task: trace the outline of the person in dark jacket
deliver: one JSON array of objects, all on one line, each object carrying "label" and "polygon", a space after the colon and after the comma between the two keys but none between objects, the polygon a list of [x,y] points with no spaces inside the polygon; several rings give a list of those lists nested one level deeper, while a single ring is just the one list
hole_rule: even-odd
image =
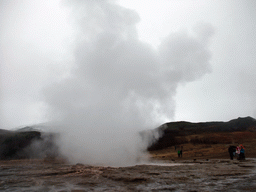
[{"label": "person in dark jacket", "polygon": [[228,148],[229,156],[230,154],[230,159],[233,160],[234,154],[235,151],[236,153],[236,146],[231,146]]}]

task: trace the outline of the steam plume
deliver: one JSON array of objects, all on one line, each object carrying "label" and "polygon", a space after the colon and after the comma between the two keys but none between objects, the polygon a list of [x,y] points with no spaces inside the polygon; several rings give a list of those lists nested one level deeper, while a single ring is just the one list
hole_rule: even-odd
[{"label": "steam plume", "polygon": [[114,1],[88,0],[86,1],[66,1],[73,11],[74,19],[74,25],[78,31],[74,50],[74,66],[69,77],[45,89],[44,93],[46,102],[51,112],[50,118],[65,130],[60,141],[61,150],[73,162],[77,162],[116,165],[126,165],[135,163],[141,150],[145,149],[146,145],[141,142],[137,132],[148,127],[152,128],[163,120],[172,118],[174,114],[174,98],[177,86],[182,83],[196,80],[210,71],[210,53],[208,49],[208,41],[213,32],[213,27],[202,23],[191,35],[187,30],[171,34],[162,42],[157,50],[138,39],[136,25],[139,21],[139,15],[135,12],[117,5]]}]

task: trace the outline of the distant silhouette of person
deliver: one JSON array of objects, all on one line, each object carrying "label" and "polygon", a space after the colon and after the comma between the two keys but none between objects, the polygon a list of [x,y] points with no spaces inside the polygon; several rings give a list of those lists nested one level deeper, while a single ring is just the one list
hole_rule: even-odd
[{"label": "distant silhouette of person", "polygon": [[236,149],[237,160],[238,158],[239,160],[240,153],[240,149],[239,144]]},{"label": "distant silhouette of person", "polygon": [[183,146],[180,146],[180,157],[182,157],[183,150]]},{"label": "distant silhouette of person", "polygon": [[243,145],[240,145],[239,147],[240,149],[239,160],[245,160],[245,149]]},{"label": "distant silhouette of person", "polygon": [[180,157],[180,150],[178,150],[178,151],[177,154],[178,152],[178,157]]},{"label": "distant silhouette of person", "polygon": [[234,154],[235,151],[236,153],[236,146],[231,146],[228,148],[229,156],[230,154],[230,159],[233,160]]}]

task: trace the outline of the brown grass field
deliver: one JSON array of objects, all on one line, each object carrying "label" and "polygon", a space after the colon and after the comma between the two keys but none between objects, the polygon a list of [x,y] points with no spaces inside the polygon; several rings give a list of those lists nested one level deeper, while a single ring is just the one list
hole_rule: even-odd
[{"label": "brown grass field", "polygon": [[[211,159],[229,159],[228,146],[233,145],[238,146],[236,145],[242,144],[245,148],[245,154],[246,158],[256,158],[256,132],[251,132],[247,131],[245,132],[237,132],[207,133],[196,135],[185,136],[185,139],[190,142],[179,145],[176,150],[174,146],[163,149],[162,150],[150,151],[150,154],[153,159],[170,160],[176,160]],[[181,145],[183,148],[183,152],[182,157],[178,158],[177,150]],[[197,138],[198,143],[191,142]],[[202,143],[199,142],[202,141]]]}]

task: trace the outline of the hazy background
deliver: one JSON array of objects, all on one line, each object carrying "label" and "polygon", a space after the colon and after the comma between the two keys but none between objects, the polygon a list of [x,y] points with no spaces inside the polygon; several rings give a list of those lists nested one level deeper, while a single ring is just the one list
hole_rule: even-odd
[{"label": "hazy background", "polygon": [[137,153],[145,147],[134,133],[141,130],[154,128],[167,121],[182,120],[197,122],[199,121],[228,120],[242,116],[256,117],[256,110],[254,102],[256,94],[255,45],[255,9],[256,3],[252,1],[233,0],[228,1],[186,0],[131,1],[97,0],[32,1],[28,0],[16,1],[1,0],[0,5],[0,51],[1,73],[1,128],[9,128],[51,121],[64,134],[60,142],[64,145],[63,152],[68,156],[72,151],[74,161],[82,161],[86,156],[87,162],[102,163],[103,156],[108,162],[121,161],[125,157],[133,162],[138,158]]},{"label": "hazy background", "polygon": [[[144,47],[154,52],[146,59],[150,60],[148,68],[158,74],[157,69],[152,68],[152,57],[156,57],[160,44],[171,34],[183,32],[188,35],[198,23],[205,23],[213,27],[215,33],[210,40],[208,51],[211,56],[208,67],[208,73],[202,77],[198,76],[195,81],[171,85],[171,103],[164,103],[165,107],[171,112],[158,118],[162,123],[166,120],[182,120],[195,121],[228,120],[241,116],[255,116],[255,57],[255,14],[256,3],[252,0],[245,1],[239,0],[231,1],[177,1],[173,0],[147,1],[110,1],[110,3],[126,7],[130,9],[121,21],[117,15],[112,15],[113,23],[108,25],[119,25],[119,29],[111,28],[117,34],[123,34],[126,28],[131,28],[130,37],[142,43]],[[95,25],[102,25],[105,17],[102,11],[98,17],[98,12],[89,8],[86,18],[81,15],[82,7],[75,9],[75,3],[68,3],[64,1],[11,1],[0,0],[0,20],[1,102],[1,124],[4,128],[37,123],[47,121],[48,112],[42,92],[42,88],[64,79],[70,75],[70,69],[74,69],[78,61],[77,56],[82,43],[78,38],[95,38],[96,34],[92,30],[100,30]],[[154,84],[142,88],[141,92],[150,87],[156,92],[160,89],[157,80],[152,78],[151,82],[143,82]],[[95,1],[103,6],[108,1]],[[113,7],[118,13],[121,8]],[[96,17],[102,20],[97,24]],[[88,22],[87,18],[96,19]],[[131,68],[138,65],[133,63]],[[171,57],[169,62],[174,62]],[[92,1],[84,1],[85,4]]]}]

